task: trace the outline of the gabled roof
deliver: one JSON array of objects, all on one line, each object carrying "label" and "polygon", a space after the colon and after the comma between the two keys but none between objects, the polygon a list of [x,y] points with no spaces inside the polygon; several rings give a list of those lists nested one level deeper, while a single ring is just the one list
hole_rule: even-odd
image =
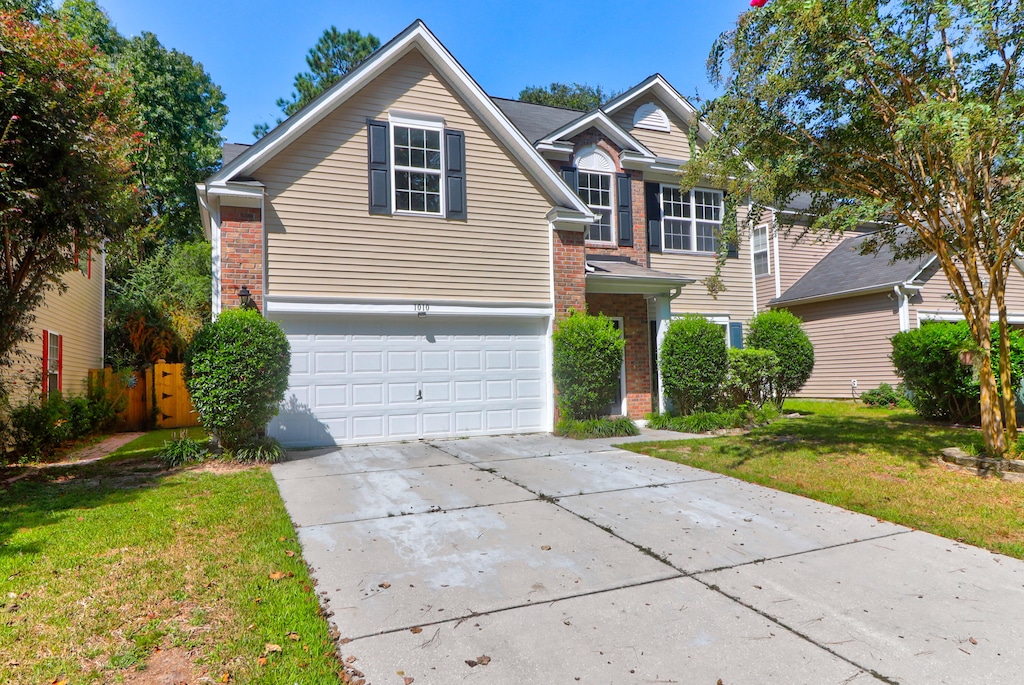
[{"label": "gabled roof", "polygon": [[656,155],[611,119],[603,110],[599,108],[587,113],[551,132],[539,140],[538,144],[553,144],[559,141],[567,140],[592,127],[602,132],[617,145],[622,149],[636,151],[653,160]]},{"label": "gabled roof", "polygon": [[448,51],[421,20],[417,20],[376,52],[333,86],[224,166],[205,183],[208,190],[249,175],[352,97],[399,60],[414,50],[418,50],[449,83],[483,122],[499,139],[554,201],[556,206],[570,210],[584,223],[592,216],[585,204],[564,182],[502,111]]},{"label": "gabled roof", "polygon": [[491,97],[494,102],[530,142],[536,142],[551,132],[580,117],[584,112],[578,110],[531,103],[496,97]]},{"label": "gabled roof", "polygon": [[861,254],[864,243],[872,234],[864,234],[845,239],[798,280],[779,297],[771,300],[769,304],[773,306],[839,298],[884,291],[905,283],[912,283],[935,258],[933,254],[912,260],[902,260],[894,261],[891,246],[883,244],[876,254]]},{"label": "gabled roof", "polygon": [[608,102],[602,108],[607,114],[612,115],[629,104],[652,94],[665,104],[672,112],[689,126],[697,125],[698,137],[704,140],[709,140],[718,134],[705,122],[700,117],[698,110],[684,97],[660,74],[656,73]]}]

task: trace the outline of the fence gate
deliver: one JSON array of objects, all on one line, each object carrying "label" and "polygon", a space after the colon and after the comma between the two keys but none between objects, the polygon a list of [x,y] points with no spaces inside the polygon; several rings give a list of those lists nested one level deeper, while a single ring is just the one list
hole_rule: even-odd
[{"label": "fence gate", "polygon": [[156,424],[158,428],[175,428],[195,426],[200,425],[184,382],[183,373],[183,364],[156,363],[152,368],[153,388],[153,396],[155,403]]}]

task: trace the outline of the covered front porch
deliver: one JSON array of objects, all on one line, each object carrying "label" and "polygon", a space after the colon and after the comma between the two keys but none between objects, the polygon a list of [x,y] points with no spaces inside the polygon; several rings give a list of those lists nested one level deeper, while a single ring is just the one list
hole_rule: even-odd
[{"label": "covered front porch", "polygon": [[603,314],[613,320],[622,332],[626,343],[618,393],[609,408],[608,415],[623,415],[635,420],[642,419],[651,411],[664,411],[664,399],[657,367],[657,352],[671,318],[670,303],[686,285],[693,283],[693,279],[640,266],[626,258],[588,255],[586,261],[585,295],[589,314]]}]

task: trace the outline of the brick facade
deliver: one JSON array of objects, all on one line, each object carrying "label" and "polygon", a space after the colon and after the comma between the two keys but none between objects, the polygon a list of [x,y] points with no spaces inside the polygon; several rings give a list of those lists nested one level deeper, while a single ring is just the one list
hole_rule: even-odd
[{"label": "brick facade", "polygon": [[260,208],[222,207],[220,217],[221,293],[221,303],[222,309],[234,308],[239,306],[238,292],[243,285],[247,287],[260,311],[263,311],[263,281],[264,256],[263,227]]},{"label": "brick facade", "polygon": [[652,381],[647,301],[642,295],[608,294],[592,294],[586,296],[588,311],[592,314],[602,313],[610,317],[622,317],[626,343],[625,354],[627,409],[628,417],[635,419],[643,419],[652,409]]},{"label": "brick facade", "polygon": [[586,307],[585,290],[585,273],[584,234],[580,232],[561,230],[555,230],[553,239],[554,259],[554,278],[555,312],[556,320],[563,318],[570,308],[581,311]]}]

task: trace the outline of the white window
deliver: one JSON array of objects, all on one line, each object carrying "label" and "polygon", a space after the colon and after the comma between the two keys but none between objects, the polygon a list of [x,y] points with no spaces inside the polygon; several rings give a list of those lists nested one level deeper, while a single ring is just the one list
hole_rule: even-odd
[{"label": "white window", "polygon": [[597,222],[590,225],[585,236],[586,241],[612,243],[612,197],[611,186],[612,176],[609,174],[578,171],[578,192],[580,197],[598,217]]},{"label": "white window", "polygon": [[663,249],[673,251],[689,251],[705,253],[713,253],[717,252],[722,227],[723,205],[723,195],[721,191],[699,189],[683,192],[676,186],[662,185],[661,190]]},{"label": "white window", "polygon": [[43,331],[43,337],[43,393],[58,392],[62,389],[62,352],[61,335],[48,331]]},{"label": "white window", "polygon": [[394,193],[395,211],[436,215],[443,215],[442,188],[442,128],[429,125],[412,126],[392,122]]},{"label": "white window", "polygon": [[768,226],[758,226],[752,230],[752,243],[753,265],[755,276],[761,276],[770,274],[770,269],[768,235]]}]

